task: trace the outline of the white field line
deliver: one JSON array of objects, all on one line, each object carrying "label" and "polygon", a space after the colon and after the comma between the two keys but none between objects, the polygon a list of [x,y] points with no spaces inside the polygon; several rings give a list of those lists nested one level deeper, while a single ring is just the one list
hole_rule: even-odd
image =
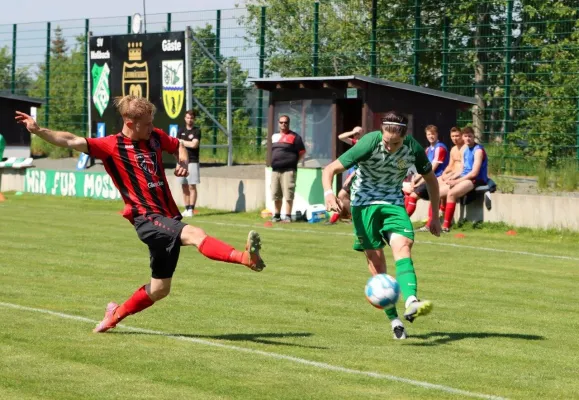
[{"label": "white field line", "polygon": [[[358,375],[383,380],[393,381],[423,388],[429,390],[441,391],[466,397],[474,398],[498,400],[506,400],[505,398],[496,396],[462,390],[442,385],[434,384],[427,382],[414,380],[387,374],[351,369],[324,363],[286,355],[219,343],[213,341],[170,334],[164,332],[132,327],[120,323],[117,327],[130,331],[162,336],[172,339],[234,351],[248,353],[281,360],[288,361],[324,370],[328,370],[353,375]],[[23,306],[10,303],[0,302],[0,306],[18,310],[40,313],[66,319],[84,322],[96,325],[99,322],[88,318],[42,309]]]},{"label": "white field line", "polygon": [[[515,254],[529,256],[568,260],[575,261],[579,261],[579,257],[566,256],[511,250],[491,248],[487,247],[474,246],[440,242],[416,240],[415,243],[420,244],[425,244],[437,246],[442,246],[460,248],[491,252]],[[353,233],[335,232],[330,232],[318,230],[298,229],[288,229],[277,227],[272,227],[268,228],[263,228],[269,231],[273,230],[274,231],[309,233],[334,236],[344,236],[353,237]],[[245,224],[228,223],[204,220],[194,218],[191,222],[196,221],[204,223],[226,226],[244,227],[247,228],[256,229],[256,225]]]}]

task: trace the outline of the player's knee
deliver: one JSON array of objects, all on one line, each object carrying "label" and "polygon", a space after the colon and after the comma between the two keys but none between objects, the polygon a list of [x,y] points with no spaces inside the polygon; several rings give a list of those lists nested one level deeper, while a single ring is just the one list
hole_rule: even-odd
[{"label": "player's knee", "polygon": [[151,292],[149,295],[150,299],[156,302],[168,296],[171,290],[170,286],[163,286],[165,287],[153,288],[152,287]]},{"label": "player's knee", "polygon": [[190,225],[186,225],[183,229],[181,233],[181,241],[183,245],[187,246],[192,245],[198,247],[207,235],[203,229]]},{"label": "player's knee", "polygon": [[411,249],[414,241],[400,234],[392,234],[390,241],[390,246],[395,260],[406,258],[409,258],[411,255]]}]

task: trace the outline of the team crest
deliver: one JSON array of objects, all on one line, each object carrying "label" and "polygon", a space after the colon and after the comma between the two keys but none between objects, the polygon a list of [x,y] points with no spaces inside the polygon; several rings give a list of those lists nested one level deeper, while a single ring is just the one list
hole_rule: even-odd
[{"label": "team crest", "polygon": [[157,153],[141,153],[139,154],[135,154],[135,159],[140,168],[147,173],[151,175],[157,175]]},{"label": "team crest", "polygon": [[[146,61],[142,62],[123,62],[122,81],[122,96],[131,95],[148,99],[149,95],[149,76],[148,65]],[[142,43],[138,42],[136,43],[128,43],[128,57],[129,61],[141,61],[142,57]]]},{"label": "team crest", "polygon": [[160,145],[158,141],[155,138],[151,137],[150,140],[150,147],[154,150],[158,150],[160,149]]},{"label": "team crest", "polygon": [[397,165],[398,169],[405,170],[406,170],[410,167],[404,159],[400,159],[397,161]]},{"label": "team crest", "polygon": [[184,101],[185,94],[184,79],[184,69],[182,60],[164,60],[162,63],[162,93],[164,108],[169,118],[174,119],[178,117],[181,111]]},{"label": "team crest", "polygon": [[93,97],[92,97],[94,105],[101,117],[102,117],[104,112],[108,105],[110,98],[109,77],[110,73],[110,69],[107,63],[101,66],[95,63],[93,66],[91,72],[93,80]]}]

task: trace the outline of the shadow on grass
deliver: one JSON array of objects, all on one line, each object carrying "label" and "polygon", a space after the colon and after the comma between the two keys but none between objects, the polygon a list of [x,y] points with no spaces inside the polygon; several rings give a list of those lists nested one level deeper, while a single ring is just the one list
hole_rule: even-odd
[{"label": "shadow on grass", "polygon": [[288,343],[272,339],[295,338],[305,338],[313,336],[313,334],[308,332],[268,333],[254,333],[250,334],[246,333],[214,335],[201,335],[174,333],[163,333],[132,331],[109,331],[109,334],[128,335],[154,335],[178,338],[207,339],[240,342],[251,342],[269,345],[276,345],[298,347],[312,349],[327,350],[327,347],[313,346],[292,343]]},{"label": "shadow on grass", "polygon": [[417,335],[411,335],[410,338],[425,341],[422,343],[408,343],[408,345],[419,346],[433,346],[446,344],[465,339],[478,339],[499,338],[521,340],[545,340],[543,336],[523,334],[493,333],[495,332],[432,332],[427,334]]}]

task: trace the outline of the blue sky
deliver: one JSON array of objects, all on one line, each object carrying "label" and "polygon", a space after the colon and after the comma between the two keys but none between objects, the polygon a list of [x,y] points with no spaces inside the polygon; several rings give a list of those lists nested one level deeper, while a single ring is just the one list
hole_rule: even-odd
[{"label": "blue sky", "polygon": [[[3,7],[0,16],[0,25],[8,24],[53,21],[71,19],[98,18],[131,15],[137,12],[143,14],[143,0],[99,0],[95,1],[81,0],[17,0],[17,6]],[[146,12],[152,14],[204,10],[228,9],[234,8],[236,3],[243,4],[245,0],[146,0]]]}]

